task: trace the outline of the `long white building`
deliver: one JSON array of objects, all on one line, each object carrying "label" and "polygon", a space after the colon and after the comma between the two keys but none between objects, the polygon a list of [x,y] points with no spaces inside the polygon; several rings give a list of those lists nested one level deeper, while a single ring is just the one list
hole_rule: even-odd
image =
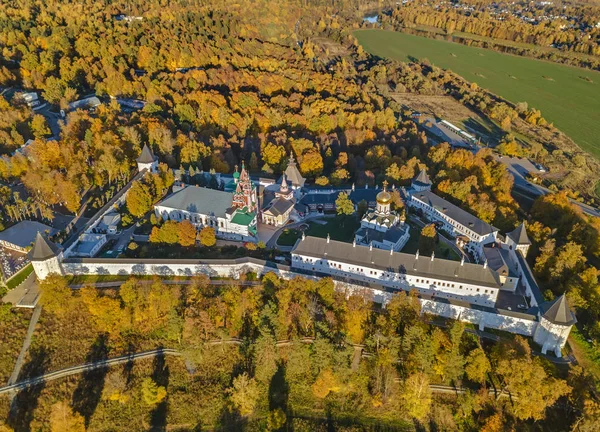
[{"label": "long white building", "polygon": [[[417,292],[424,312],[478,324],[480,331],[489,327],[529,336],[540,346],[543,353],[551,351],[560,357],[571,328],[577,321],[564,295],[551,302],[545,302],[522,311],[517,310],[519,301],[524,301],[524,296],[513,291],[518,280],[507,282],[515,274],[496,261],[498,271],[491,268],[486,261],[482,264],[473,264],[446,260],[423,256],[387,251],[315,237],[302,237],[296,244],[292,252],[291,269],[317,276],[327,275],[352,284],[363,284],[371,288],[391,292],[402,290]],[[509,249],[510,253],[522,255],[520,250]]]},{"label": "long white building", "polygon": [[406,204],[413,209],[422,213],[424,218],[441,225],[444,230],[459,239],[464,239],[464,247],[474,255],[477,260],[483,260],[483,246],[496,241],[498,233],[498,229],[430,191],[431,183],[425,172],[421,172],[413,181],[411,187],[405,190],[405,196]]},{"label": "long white building", "polygon": [[434,256],[425,256],[384,250],[315,237],[303,237],[296,245],[292,253],[292,267],[301,269],[383,286],[407,291],[415,289],[420,293],[448,299],[457,299],[484,306],[494,306],[502,286],[498,274],[486,265],[475,264],[439,259]]}]

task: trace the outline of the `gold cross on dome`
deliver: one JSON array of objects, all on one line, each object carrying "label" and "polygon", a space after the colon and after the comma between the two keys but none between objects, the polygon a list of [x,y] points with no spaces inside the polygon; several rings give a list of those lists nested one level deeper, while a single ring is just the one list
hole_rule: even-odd
[{"label": "gold cross on dome", "polygon": [[388,181],[386,180],[384,180],[383,185],[383,189],[385,192],[388,184]]}]

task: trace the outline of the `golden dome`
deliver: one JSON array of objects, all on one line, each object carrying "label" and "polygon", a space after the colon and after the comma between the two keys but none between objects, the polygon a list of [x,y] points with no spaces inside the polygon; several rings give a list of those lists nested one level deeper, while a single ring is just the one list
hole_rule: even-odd
[{"label": "golden dome", "polygon": [[376,199],[377,203],[384,205],[390,203],[392,198],[390,193],[387,192],[387,186],[388,182],[384,180],[383,186],[383,190],[377,194]]},{"label": "golden dome", "polygon": [[384,190],[380,192],[379,192],[376,197],[376,201],[380,204],[387,204],[391,202],[391,194]]}]

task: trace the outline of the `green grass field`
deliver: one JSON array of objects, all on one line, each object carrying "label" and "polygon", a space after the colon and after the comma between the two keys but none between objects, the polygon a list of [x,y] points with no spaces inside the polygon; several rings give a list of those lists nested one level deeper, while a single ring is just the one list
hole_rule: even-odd
[{"label": "green grass field", "polygon": [[600,158],[600,72],[582,69],[528,58],[502,54],[494,51],[438,40],[391,31],[375,30],[360,30],[353,33],[367,52],[377,56],[404,61],[427,58],[431,63],[443,68],[452,70],[467,79],[515,103],[525,101],[532,107],[540,109],[544,117],[569,136],[582,148]]},{"label": "green grass field", "polygon": [[6,282],[7,288],[12,289],[18,286],[33,272],[33,268],[32,264],[29,264],[22,269]]}]

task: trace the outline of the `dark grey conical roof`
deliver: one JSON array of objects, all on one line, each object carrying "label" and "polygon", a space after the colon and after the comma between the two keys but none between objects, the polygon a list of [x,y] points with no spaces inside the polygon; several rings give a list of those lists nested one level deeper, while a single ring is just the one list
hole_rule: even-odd
[{"label": "dark grey conical roof", "polygon": [[36,236],[35,242],[33,247],[29,253],[30,261],[42,261],[52,257],[56,256],[60,253],[61,249],[59,246],[49,240],[39,232],[38,232]]},{"label": "dark grey conical roof", "polygon": [[419,173],[413,180],[413,182],[418,183],[422,185],[430,185],[432,184],[430,179],[425,169],[423,168]]},{"label": "dark grey conical roof", "polygon": [[[290,183],[291,182],[292,186],[297,187],[303,187],[306,181],[306,180],[301,174],[298,168],[294,158],[293,153],[290,153],[290,158],[288,162],[288,165],[284,173]],[[281,178],[280,182],[283,180]]]},{"label": "dark grey conical roof", "polygon": [[148,146],[149,145],[145,144],[140,155],[137,159],[138,164],[139,163],[152,163],[155,161],[155,157],[151,150]]},{"label": "dark grey conical roof", "polygon": [[565,295],[563,294],[548,305],[544,314],[543,315],[544,318],[555,324],[568,325],[574,325],[577,321],[574,314],[570,309]]},{"label": "dark grey conical roof", "polygon": [[524,223],[521,223],[517,228],[506,234],[518,245],[531,245],[531,241],[528,237]]}]

